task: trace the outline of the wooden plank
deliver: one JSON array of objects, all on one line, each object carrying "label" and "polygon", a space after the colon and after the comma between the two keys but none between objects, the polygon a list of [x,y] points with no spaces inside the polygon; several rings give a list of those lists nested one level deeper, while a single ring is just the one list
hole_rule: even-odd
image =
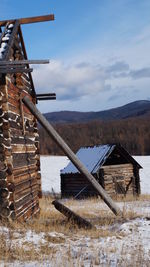
[{"label": "wooden plank", "polygon": [[37,100],[41,101],[44,100],[56,100],[56,94],[54,93],[47,93],[43,94],[36,94]]},{"label": "wooden plank", "polygon": [[14,145],[20,144],[21,146],[22,144],[29,145],[34,145],[35,143],[36,142],[31,139],[25,136],[22,138],[19,136],[16,137],[12,137],[11,140],[11,144]]},{"label": "wooden plank", "polygon": [[15,68],[11,69],[7,68],[6,69],[2,68],[4,69],[0,69],[0,73],[3,74],[8,74],[23,73],[30,73],[34,70],[31,68]]},{"label": "wooden plank", "polygon": [[129,168],[133,169],[133,165],[128,163],[124,164],[120,164],[114,165],[110,165],[106,166],[108,165],[104,165],[103,164],[102,169],[106,170],[104,169],[116,169],[116,167],[119,171],[119,168],[121,172],[123,169]]},{"label": "wooden plank", "polygon": [[31,207],[26,208],[18,215],[17,216],[18,221],[28,221],[31,217],[32,219],[32,216],[39,213],[39,202],[37,201],[38,202],[34,202],[31,206]]},{"label": "wooden plank", "polygon": [[19,144],[18,145],[14,144],[12,146],[12,153],[35,153],[37,149],[36,149],[35,145]]},{"label": "wooden plank", "polygon": [[[17,19],[19,22],[19,24],[25,24],[34,23],[41,22],[52,21],[54,20],[54,16],[53,14],[49,14],[49,15],[38,16],[34,17],[21,18]],[[15,19],[10,19],[8,20],[4,20],[0,21],[0,27],[3,26],[4,26],[9,22],[10,24],[15,22],[17,20]]]},{"label": "wooden plank", "polygon": [[28,194],[32,194],[30,193],[37,191],[37,193],[39,188],[37,183],[36,185],[34,185],[25,189],[18,192],[14,192],[15,196],[15,198],[18,198],[16,199],[20,198],[19,199],[21,198]]},{"label": "wooden plank", "polygon": [[[28,180],[38,179],[38,175],[37,171],[30,172],[30,169],[28,173],[21,173],[20,171],[20,175],[14,176],[14,182],[15,186],[17,186],[21,184],[30,181]],[[37,183],[38,185],[38,182]]]},{"label": "wooden plank", "polygon": [[54,93],[46,93],[42,94],[36,94],[37,97],[41,97],[52,96],[56,97],[56,94]]},{"label": "wooden plank", "polygon": [[27,165],[23,167],[18,167],[18,166],[15,168],[13,168],[13,173],[15,177],[20,176],[20,173],[22,173],[22,175],[30,173],[31,175],[32,172],[36,172],[38,169],[39,168],[35,165],[28,165],[30,164]]},{"label": "wooden plank", "polygon": [[33,189],[31,193],[31,191],[26,193],[21,196],[18,194],[19,195],[15,195],[14,201],[17,205],[17,203],[22,201],[22,203],[27,201],[27,200],[35,197],[38,196],[38,191],[36,188],[34,191]]},{"label": "wooden plank", "polygon": [[24,74],[24,72],[22,75],[23,79],[28,80],[26,81],[30,82],[30,77],[29,79],[28,74]]},{"label": "wooden plank", "polygon": [[17,65],[21,65],[36,64],[48,64],[50,62],[47,58],[46,60],[17,60],[5,61],[7,60],[0,61],[0,68],[3,67],[7,67],[5,66],[9,67],[7,66],[13,67]]},{"label": "wooden plank", "polygon": [[[24,55],[24,58],[27,60],[28,59],[25,46],[24,41],[23,34],[22,33],[21,26],[19,26],[19,33],[22,47]],[[32,95],[35,99],[36,102],[36,94],[33,81],[31,73],[28,73],[32,89],[33,95]],[[28,65],[27,65],[28,67],[30,66]],[[24,73],[23,75],[25,75]]]},{"label": "wooden plank", "polygon": [[17,213],[18,215],[22,213],[21,212],[25,211],[26,209],[30,209],[31,205],[32,207],[34,203],[38,203],[39,199],[38,201],[38,196],[34,197],[34,198],[32,197],[27,199],[25,203],[25,201],[19,201],[21,202],[16,204],[18,205],[15,206],[16,215]]},{"label": "wooden plank", "polygon": [[52,96],[50,97],[37,97],[38,102],[39,101],[52,100],[56,100],[56,97]]}]

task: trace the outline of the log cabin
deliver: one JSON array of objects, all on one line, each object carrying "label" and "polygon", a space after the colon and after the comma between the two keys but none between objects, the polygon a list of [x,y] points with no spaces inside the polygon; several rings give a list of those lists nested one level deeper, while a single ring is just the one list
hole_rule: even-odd
[{"label": "log cabin", "polygon": [[[84,147],[80,148],[76,155],[83,164],[85,165],[88,170],[111,197],[123,196],[130,195],[140,195],[140,182],[139,169],[142,168],[136,160],[119,144],[107,144],[105,145],[100,145],[92,147]],[[70,162],[60,173],[61,179],[61,194],[62,198],[67,197],[83,198],[97,196],[98,194],[94,188],[82,174],[78,171],[74,165]]]},{"label": "log cabin", "polygon": [[[52,97],[48,94],[37,95],[35,89],[31,73],[32,71],[29,64],[48,63],[47,61],[37,60],[28,60],[23,37],[21,26],[23,24],[54,20],[54,15],[47,15],[38,17],[15,19],[4,21],[0,21],[0,218],[9,219],[16,219],[20,221],[26,221],[34,215],[39,213],[39,198],[42,196],[41,189],[40,158],[39,151],[39,137],[36,118],[33,115],[22,102],[22,97],[27,96],[35,105],[39,99],[40,100],[50,99]],[[52,99],[54,99],[54,95],[53,93]]]}]

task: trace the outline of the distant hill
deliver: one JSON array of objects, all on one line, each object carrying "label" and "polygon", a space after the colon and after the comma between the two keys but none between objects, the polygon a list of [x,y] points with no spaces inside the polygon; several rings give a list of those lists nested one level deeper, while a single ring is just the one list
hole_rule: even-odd
[{"label": "distant hill", "polygon": [[150,114],[150,101],[146,100],[139,100],[141,101],[136,101],[122,106],[120,107],[107,110],[103,111],[93,112],[86,112],[66,111],[55,112],[45,113],[44,115],[47,119],[49,122],[57,124],[58,123],[86,123],[94,120],[109,121],[116,120],[125,119],[133,117],[149,116]]},{"label": "distant hill", "polygon": [[[72,149],[75,153],[81,146],[86,146],[99,144],[116,143],[120,143],[133,155],[150,155],[150,101],[137,101],[118,108],[97,112],[72,112],[66,111],[49,113],[45,114],[49,121],[53,123],[55,128],[61,136]],[[39,128],[40,138],[40,154],[62,155],[62,151],[60,149],[48,135],[44,129],[41,127]]]}]

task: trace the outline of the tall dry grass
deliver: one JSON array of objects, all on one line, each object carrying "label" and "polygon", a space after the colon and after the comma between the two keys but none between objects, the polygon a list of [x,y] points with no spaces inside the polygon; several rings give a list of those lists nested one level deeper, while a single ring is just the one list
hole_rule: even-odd
[{"label": "tall dry grass", "polygon": [[[90,230],[80,229],[74,224],[66,219],[62,214],[57,211],[51,203],[53,199],[50,197],[43,197],[40,202],[40,214],[27,222],[22,224],[15,222],[4,223],[0,225],[0,229],[7,228],[6,232],[0,231],[0,261],[7,263],[16,261],[27,262],[34,261],[39,262],[39,266],[43,266],[43,262],[53,262],[54,266],[58,266],[57,256],[59,247],[64,247],[66,252],[61,255],[62,259],[60,266],[82,266],[82,256],[78,255],[76,259],[73,258],[71,248],[67,247],[68,242],[75,242],[81,238],[90,238],[90,240],[97,240],[100,238],[106,238],[114,236],[115,234],[111,227],[115,224],[121,224],[126,221],[137,218],[139,216],[134,210],[127,211],[125,207],[123,213],[124,214],[122,218],[117,217],[108,209],[99,198],[95,198],[77,201],[72,199],[64,200],[65,205],[85,218],[86,218],[98,227]],[[38,242],[37,245],[26,240],[23,242],[19,243],[19,239],[16,234],[18,234],[23,239],[29,230],[38,235],[44,232],[44,242]],[[144,259],[144,249],[140,245],[136,247],[136,253],[138,256],[138,260],[136,266],[142,266],[141,263],[146,262],[143,266],[147,266],[147,260]],[[141,202],[150,200],[150,196],[141,196],[137,199],[132,197],[124,199],[123,202],[130,201],[131,204],[135,205],[135,201]],[[130,266],[124,256],[126,252],[125,248],[123,246],[121,253],[122,254],[117,266]],[[90,266],[100,265],[100,255],[95,253]],[[130,263],[135,262],[135,252],[131,257]],[[106,266],[110,264],[109,259],[106,259]],[[54,232],[59,234],[57,235],[49,235]],[[110,251],[104,251],[105,254],[110,253]],[[115,253],[115,251],[111,251],[111,253]],[[73,264],[75,260],[76,265]],[[71,265],[65,265],[69,263]]]}]

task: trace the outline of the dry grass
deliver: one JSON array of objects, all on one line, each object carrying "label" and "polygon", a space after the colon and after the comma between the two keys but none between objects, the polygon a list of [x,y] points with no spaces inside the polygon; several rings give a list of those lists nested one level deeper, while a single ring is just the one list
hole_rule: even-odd
[{"label": "dry grass", "polygon": [[125,197],[123,196],[118,197],[120,196],[118,196],[113,199],[117,202],[123,202],[121,201],[126,202],[127,202],[131,201],[129,202],[138,201],[146,201],[150,200],[150,195],[148,194],[142,194],[138,196],[134,195],[136,196],[130,195],[126,195]]},{"label": "dry grass", "polygon": [[[94,198],[87,200],[81,200],[79,201],[71,199],[65,201],[65,205],[85,218],[91,221],[95,225],[97,225],[97,229],[94,228],[90,230],[80,229],[75,225],[67,220],[62,214],[57,211],[51,203],[53,199],[50,197],[44,197],[40,202],[41,211],[39,215],[26,223],[22,224],[15,222],[13,222],[1,225],[7,227],[8,231],[0,234],[1,241],[0,244],[0,260],[6,262],[10,262],[18,260],[22,262],[33,261],[39,262],[39,266],[43,266],[42,263],[48,261],[54,262],[53,266],[82,266],[82,260],[87,260],[82,258],[82,253],[79,251],[76,255],[76,259],[72,254],[72,248],[70,244],[80,242],[80,239],[88,238],[94,242],[100,238],[112,238],[115,234],[110,227],[116,224],[121,224],[128,220],[134,219],[139,216],[132,209],[127,211],[124,205],[123,218],[116,218],[113,214],[103,203],[100,199]],[[37,234],[37,236],[43,234],[41,241],[36,244],[26,239],[20,243],[19,242],[20,238],[25,238],[27,231],[30,231]],[[94,256],[91,260],[91,266],[99,265],[103,266],[100,262],[100,254],[93,249]],[[57,261],[57,256],[60,246],[64,247],[66,252],[62,257],[61,265],[59,265]],[[141,246],[137,246],[136,251],[136,255],[140,255],[139,263],[144,262],[144,251]],[[121,253],[122,257],[117,266],[130,266],[128,263],[126,264],[124,257],[126,249],[123,246]],[[103,251],[104,254],[108,254],[115,253],[116,248],[108,248],[108,251]],[[146,201],[150,199],[150,196],[140,196],[137,201]],[[110,266],[110,260],[106,258],[106,266]],[[135,199],[130,197],[130,202],[134,204]],[[121,234],[117,237],[118,233],[115,238],[124,238]],[[130,256],[132,259],[136,256],[134,254]],[[58,235],[51,235],[51,233],[58,233]],[[43,238],[45,242],[41,242]],[[144,266],[147,266],[147,261]],[[73,264],[75,260],[76,265]],[[15,234],[19,234],[19,237]],[[136,266],[141,266],[137,264]]]}]

